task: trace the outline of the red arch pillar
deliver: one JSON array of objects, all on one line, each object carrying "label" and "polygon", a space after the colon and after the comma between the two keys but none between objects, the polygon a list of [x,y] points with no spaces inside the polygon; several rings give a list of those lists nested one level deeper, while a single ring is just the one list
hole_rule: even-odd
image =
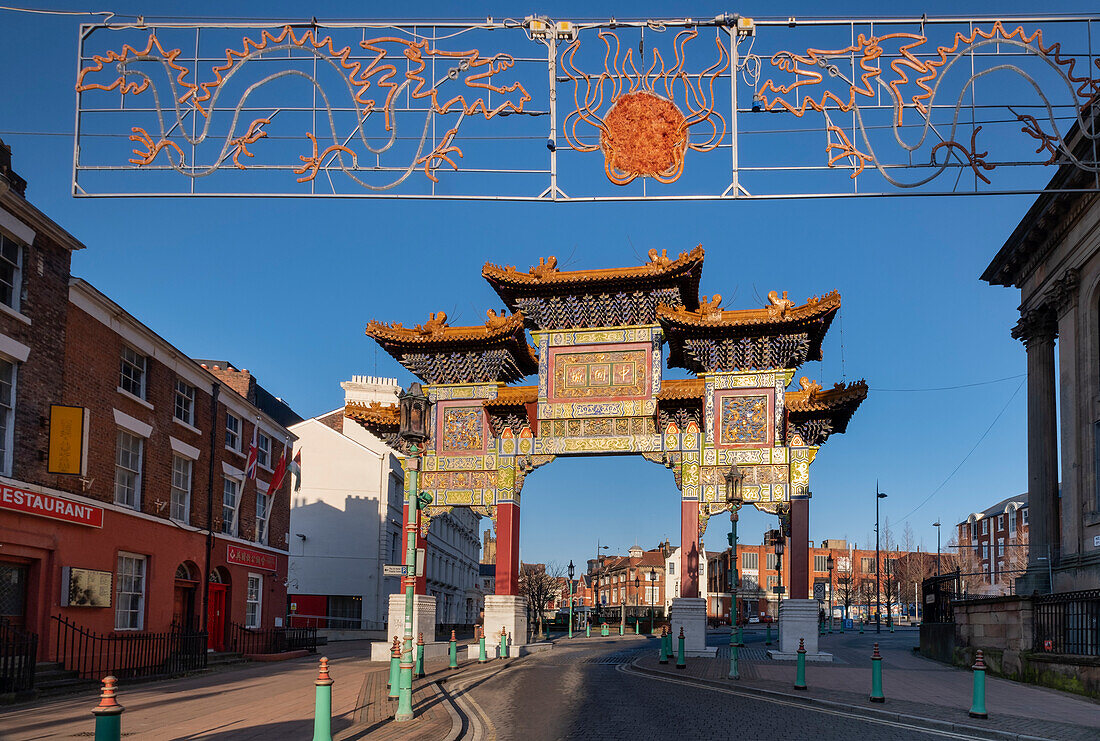
[{"label": "red arch pillar", "polygon": [[699,597],[699,560],[701,556],[699,541],[699,500],[681,500],[680,596],[685,597]]},{"label": "red arch pillar", "polygon": [[790,502],[791,534],[789,553],[790,597],[794,599],[809,599],[810,595],[809,546],[809,530],[808,526],[809,514],[809,497],[792,497]]},{"label": "red arch pillar", "polygon": [[519,528],[520,508],[517,502],[499,502],[496,507],[496,531],[497,535],[496,550],[495,593],[499,595],[518,595],[519,559]]}]

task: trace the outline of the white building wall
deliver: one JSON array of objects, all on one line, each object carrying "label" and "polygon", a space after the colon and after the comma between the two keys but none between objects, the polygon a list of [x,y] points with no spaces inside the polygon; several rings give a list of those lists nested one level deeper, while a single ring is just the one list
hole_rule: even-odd
[{"label": "white building wall", "polygon": [[[403,474],[400,455],[354,421],[341,418],[338,432],[315,418],[291,427],[298,438],[293,451],[301,453],[302,480],[300,489],[292,494],[289,594],[361,596],[363,629],[381,630],[388,617],[388,595],[400,592],[400,578],[382,576],[382,565],[402,562]],[[474,623],[480,609],[476,599],[480,541],[478,536],[480,517],[463,507],[433,518],[428,535],[425,570],[429,594],[437,596],[437,623]],[[347,401],[394,403],[400,390],[395,379],[353,375],[352,380],[341,384]]]},{"label": "white building wall", "polygon": [[[670,607],[673,599],[681,596],[681,573],[680,548],[676,547],[668,556],[665,563],[665,587],[664,606],[667,611]],[[707,562],[705,556],[699,560],[699,597],[707,600],[708,596]]]}]

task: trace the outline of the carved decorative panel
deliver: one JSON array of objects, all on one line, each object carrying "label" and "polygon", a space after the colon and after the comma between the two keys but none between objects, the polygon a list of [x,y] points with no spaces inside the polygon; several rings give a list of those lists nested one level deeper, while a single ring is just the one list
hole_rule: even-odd
[{"label": "carved decorative panel", "polygon": [[633,348],[595,351],[560,351],[552,353],[550,395],[551,400],[579,400],[633,398],[641,398],[650,395],[648,368],[650,348]]},{"label": "carved decorative panel", "polygon": [[440,444],[442,453],[466,453],[485,450],[484,414],[481,407],[465,406],[450,406],[442,408],[440,416]]}]

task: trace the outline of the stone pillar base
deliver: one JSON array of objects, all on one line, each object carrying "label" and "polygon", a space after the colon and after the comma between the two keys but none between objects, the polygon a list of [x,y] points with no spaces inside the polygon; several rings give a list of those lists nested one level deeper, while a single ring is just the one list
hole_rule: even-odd
[{"label": "stone pillar base", "polygon": [[[419,633],[423,632],[425,643],[431,643],[435,641],[436,597],[416,594],[414,598],[413,609],[412,635],[414,643]],[[405,593],[396,593],[389,596],[388,624],[386,629],[388,638],[391,643],[393,636],[403,637],[404,633],[405,607]]]},{"label": "stone pillar base", "polygon": [[1030,566],[1026,572],[1015,581],[1015,594],[1029,596],[1036,592],[1040,594],[1046,594],[1051,592],[1050,573],[1045,562],[1038,566]]},{"label": "stone pillar base", "polygon": [[685,636],[685,657],[716,657],[717,647],[706,647],[706,599],[679,597],[672,600],[669,612],[673,654],[677,654],[679,633],[682,626]]},{"label": "stone pillar base", "polygon": [[486,595],[484,627],[486,632],[486,641],[487,655],[496,656],[500,645],[501,628],[505,629],[510,637],[509,656],[520,656],[519,648],[528,643],[526,601],[524,597],[515,595]]},{"label": "stone pillar base", "polygon": [[780,603],[779,618],[779,649],[767,651],[769,658],[780,660],[796,660],[799,640],[803,638],[807,661],[832,661],[832,655],[820,651],[818,645],[820,605],[816,599],[787,599]]}]

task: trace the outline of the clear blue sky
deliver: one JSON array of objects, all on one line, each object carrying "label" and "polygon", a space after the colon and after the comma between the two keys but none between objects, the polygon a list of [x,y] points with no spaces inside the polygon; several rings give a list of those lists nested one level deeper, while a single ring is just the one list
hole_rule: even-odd
[{"label": "clear blue sky", "polygon": [[[365,201],[71,199],[71,137],[73,121],[76,19],[0,12],[0,135],[13,147],[15,168],[29,181],[28,198],[89,246],[74,258],[73,269],[192,357],[223,357],[256,373],[262,384],[305,416],[329,411],[343,403],[339,382],[357,373],[412,377],[363,336],[370,318],[418,323],[440,308],[458,323],[478,323],[498,300],[479,275],[484,261],[527,267],[541,256],[574,254],[572,268],[632,265],[652,247],[677,253],[701,243],[707,251],[701,292],[736,296],[731,308],[751,308],[768,290],[787,290],[796,301],[839,288],[844,306],[824,346],[824,360],[800,371],[824,384],[866,377],[872,391],[845,434],[831,438],[813,465],[811,538],[873,539],[875,482],[889,493],[882,510],[895,527],[951,473],[1003,409],[1003,415],[959,472],[909,520],[923,547],[935,549],[934,519],[950,524],[1026,487],[1024,391],[1021,378],[959,390],[914,392],[890,390],[953,386],[1022,375],[1026,366],[1023,347],[1008,335],[1017,317],[1018,292],[984,285],[978,277],[1033,200],[1032,196],[714,203],[545,204]],[[528,477],[520,529],[524,560],[584,563],[600,540],[622,553],[635,541],[650,548],[665,536],[678,540],[678,494],[669,473],[639,458],[558,460]],[[682,4],[573,2],[464,4],[424,2],[410,9],[410,17],[521,17],[534,11],[556,17],[713,15],[728,10],[748,15],[812,15],[823,7],[815,3]],[[191,2],[187,15],[273,16],[339,18],[372,12],[369,5],[273,2],[253,5]],[[107,9],[126,14],[168,15],[178,4],[130,1],[50,5],[55,8]],[[903,2],[888,7],[895,14],[984,12],[984,4]],[[1078,11],[1072,4],[1003,2],[996,9],[1006,14]],[[829,5],[830,16],[872,14],[885,8],[880,2]],[[774,521],[755,512],[743,518],[744,538],[754,543]],[[728,519],[717,518],[704,539],[713,550],[724,547]],[[409,268],[424,272],[413,290],[398,277]],[[390,4],[376,6],[379,16],[393,12]]]}]

